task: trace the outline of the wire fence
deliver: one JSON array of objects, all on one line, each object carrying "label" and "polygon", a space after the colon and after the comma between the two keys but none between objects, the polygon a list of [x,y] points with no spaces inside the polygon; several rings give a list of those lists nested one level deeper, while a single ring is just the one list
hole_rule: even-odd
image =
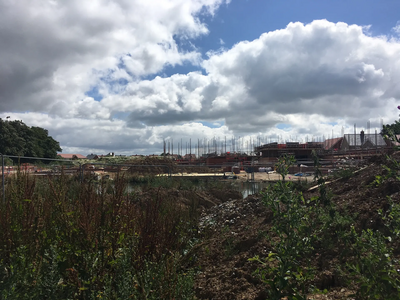
[{"label": "wire fence", "polygon": [[[52,161],[67,162],[71,163],[71,161],[70,160],[62,159],[42,158],[35,157],[17,156],[0,154],[1,156],[1,163],[2,183],[2,198],[4,203],[5,201],[5,178],[6,172],[5,167],[5,158],[14,158],[19,160],[20,162],[20,159],[34,160],[41,161]],[[7,174],[11,174],[10,166],[7,166]],[[20,167],[20,165],[17,166]]]},{"label": "wire fence", "polygon": [[[224,172],[222,176],[219,172],[224,168],[234,166],[222,165],[217,165],[203,166],[195,164],[191,165],[154,164],[148,165],[150,164],[122,163],[96,162],[79,162],[78,160],[60,159],[20,156],[6,155],[0,154],[1,158],[2,194],[3,203],[5,202],[6,176],[11,175],[17,170],[38,175],[44,175],[55,176],[63,174],[76,175],[82,183],[85,175],[89,172],[93,175],[102,168],[95,167],[98,166],[103,166],[107,172],[118,172],[123,170],[132,172],[139,171],[147,168],[148,170],[153,169],[150,173],[156,173],[168,177],[179,174],[183,176],[184,172],[188,172],[188,170],[202,168],[203,170],[208,170],[208,177],[216,177],[225,176]],[[5,165],[6,158],[11,159],[18,160],[16,166]],[[58,162],[60,165],[49,164],[52,162]],[[37,161],[36,165],[32,165],[32,161]],[[48,164],[43,164],[42,161],[51,162]],[[28,161],[31,163],[22,163],[22,161]]]}]

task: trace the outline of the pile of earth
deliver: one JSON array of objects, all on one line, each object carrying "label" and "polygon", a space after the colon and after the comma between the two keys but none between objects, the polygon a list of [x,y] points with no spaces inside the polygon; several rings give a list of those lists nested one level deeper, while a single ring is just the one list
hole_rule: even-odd
[{"label": "pile of earth", "polygon": [[[196,262],[199,271],[195,281],[196,297],[200,299],[266,299],[265,285],[253,274],[259,264],[248,259],[258,255],[262,257],[267,256],[271,249],[271,241],[276,237],[270,236],[266,237],[265,234],[271,226],[272,212],[266,208],[262,202],[262,194],[250,196],[244,199],[233,199],[211,207],[204,211],[200,219],[199,228],[204,237],[200,246],[196,248]],[[382,218],[378,213],[379,209],[386,210],[389,204],[387,196],[391,197],[395,203],[400,203],[400,185],[398,180],[390,179],[378,186],[372,184],[377,177],[384,175],[386,171],[381,167],[390,163],[382,156],[368,161],[349,177],[333,180],[326,184],[329,193],[333,193],[332,200],[339,209],[345,210],[349,213],[356,215],[354,226],[359,229],[365,229],[370,228],[376,230],[383,230]],[[355,292],[341,281],[340,277],[337,273],[337,256],[341,249],[319,249],[314,261],[318,274],[313,284],[321,290],[327,289],[329,293],[322,295],[313,295],[312,299],[354,299],[348,296]],[[318,189],[312,189],[304,192],[304,198],[309,199],[318,193]],[[392,157],[399,161],[400,155],[396,152]],[[399,250],[395,255],[400,256]]]}]

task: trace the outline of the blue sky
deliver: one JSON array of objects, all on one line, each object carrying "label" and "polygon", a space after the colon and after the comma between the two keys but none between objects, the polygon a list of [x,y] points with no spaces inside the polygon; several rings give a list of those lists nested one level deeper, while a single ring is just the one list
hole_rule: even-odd
[{"label": "blue sky", "polygon": [[350,24],[365,25],[372,25],[371,30],[372,35],[386,34],[390,32],[391,28],[395,26],[399,18],[399,2],[394,0],[390,1],[359,0],[343,1],[345,0],[331,1],[321,1],[299,0],[277,1],[242,0],[238,1],[233,1],[228,5],[222,5],[218,11],[217,16],[208,18],[207,22],[210,26],[210,35],[203,38],[211,41],[203,46],[207,49],[218,47],[219,37],[224,40],[228,48],[239,41],[248,40],[252,40],[258,38],[262,33],[284,28],[291,22],[296,22],[309,23],[315,20],[322,19],[326,19],[332,22],[344,22]]},{"label": "blue sky", "polygon": [[[374,36],[392,34],[392,29],[400,19],[399,15],[400,7],[399,1],[393,0],[376,1],[372,0],[333,1],[289,0],[285,1],[257,0],[232,0],[229,4],[221,5],[214,16],[205,16],[200,19],[206,23],[209,30],[209,34],[198,38],[190,42],[198,47],[204,58],[209,50],[217,51],[221,48],[231,48],[234,44],[246,40],[250,41],[256,39],[263,33],[285,28],[291,22],[309,23],[314,20],[323,19],[333,22],[342,22],[364,26],[370,26],[369,33]],[[200,67],[187,64],[183,66],[168,67],[159,74],[170,75],[177,73],[185,73],[195,70],[201,71]],[[191,49],[184,40],[181,44],[183,49]],[[220,45],[222,40],[224,44]]]},{"label": "blue sky", "polygon": [[2,15],[0,22],[0,85],[0,114],[25,121],[28,125],[45,127],[61,145],[65,153],[113,152],[127,154],[160,152],[164,140],[208,139],[240,136],[244,139],[271,141],[278,138],[282,141],[298,138],[329,136],[352,130],[355,123],[361,130],[369,120],[373,129],[397,119],[397,106],[400,101],[400,1],[336,1],[184,0],[123,2],[118,0],[100,1],[30,2],[30,4],[0,0]]},{"label": "blue sky", "polygon": [[218,11],[216,17],[208,17],[207,23],[209,24],[210,34],[202,38],[205,40],[213,41],[215,45],[209,44],[205,44],[204,49],[218,48],[219,44],[219,37],[224,40],[228,48],[239,41],[256,39],[263,33],[284,28],[291,22],[296,22],[309,23],[315,20],[322,19],[326,19],[332,22],[344,22],[350,24],[355,24],[364,26],[371,25],[371,33],[375,35],[386,34],[395,26],[399,16],[398,12],[399,6],[399,1],[393,1],[355,0],[349,1],[311,1],[307,0],[270,1],[243,0],[239,1],[233,1],[228,5],[223,5]]}]

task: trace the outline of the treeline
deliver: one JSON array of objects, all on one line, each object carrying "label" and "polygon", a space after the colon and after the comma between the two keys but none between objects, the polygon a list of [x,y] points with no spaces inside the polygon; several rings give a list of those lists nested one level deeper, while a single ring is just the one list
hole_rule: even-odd
[{"label": "treeline", "polygon": [[62,151],[58,142],[48,135],[48,131],[43,128],[34,126],[30,127],[19,120],[11,121],[4,120],[0,118],[0,153],[6,155],[21,156],[47,158],[57,158],[57,152]]}]

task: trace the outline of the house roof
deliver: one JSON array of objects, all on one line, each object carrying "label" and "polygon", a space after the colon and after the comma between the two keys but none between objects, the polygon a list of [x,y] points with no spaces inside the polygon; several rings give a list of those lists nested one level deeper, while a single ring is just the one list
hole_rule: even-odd
[{"label": "house roof", "polygon": [[86,157],[80,154],[57,154],[64,159],[71,159],[76,158],[81,159],[85,159]]},{"label": "house roof", "polygon": [[324,149],[326,150],[333,149],[331,148],[335,146],[344,139],[343,138],[343,137],[340,137],[336,138],[326,139],[324,142]]}]

